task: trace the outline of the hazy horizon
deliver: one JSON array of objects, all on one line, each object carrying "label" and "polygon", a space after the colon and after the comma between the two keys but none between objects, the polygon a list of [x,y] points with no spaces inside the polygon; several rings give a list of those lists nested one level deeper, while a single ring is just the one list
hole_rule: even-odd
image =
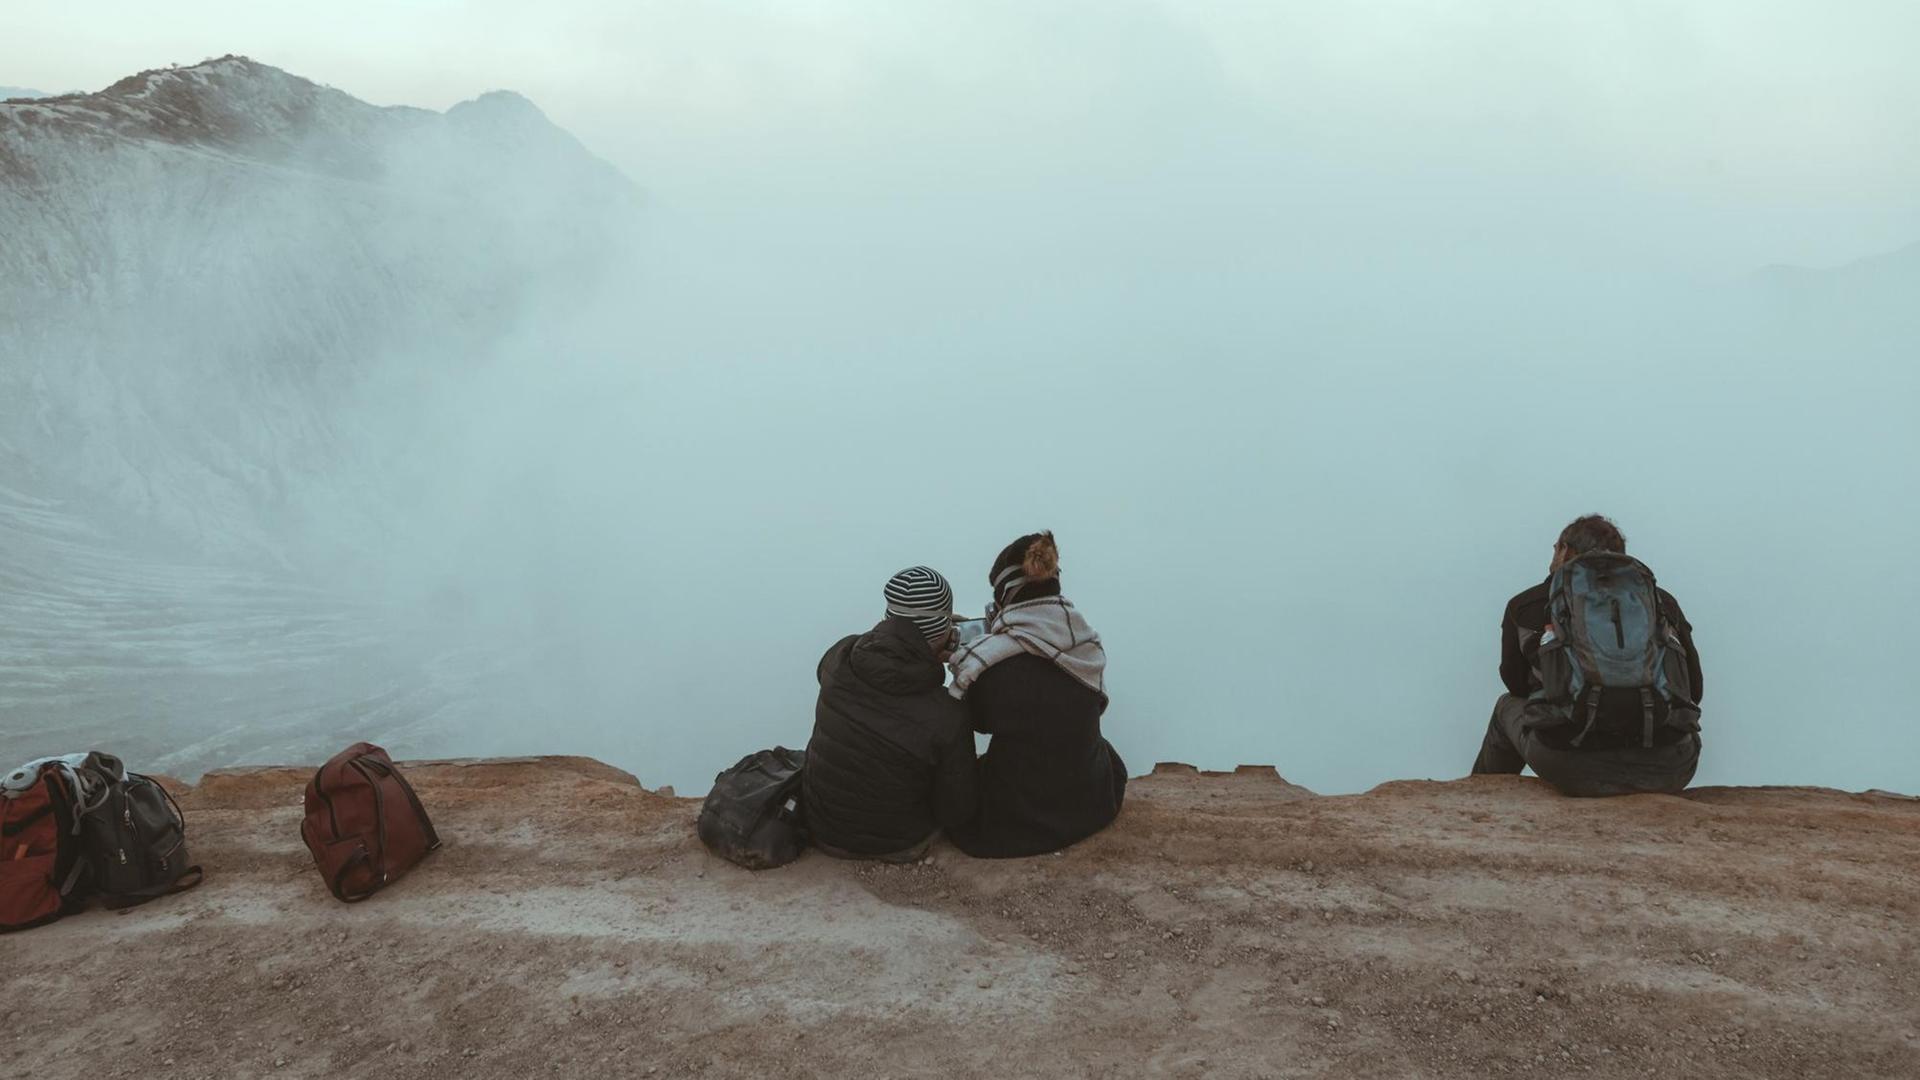
[{"label": "hazy horizon", "polygon": [[[283,486],[303,506],[386,514],[378,545],[317,513],[286,539],[289,575],[390,603],[423,655],[475,647],[525,662],[415,748],[442,754],[588,751],[688,793],[750,749],[806,741],[819,654],[880,616],[880,583],[903,565],[935,565],[977,609],[990,558],[1015,535],[1051,527],[1060,539],[1066,591],[1107,639],[1112,662],[1107,732],[1136,774],[1160,760],[1268,764],[1317,791],[1466,773],[1497,692],[1498,620],[1507,597],[1543,578],[1551,539],[1577,513],[1610,513],[1690,614],[1707,672],[1702,783],[1803,783],[1915,790],[1920,734],[1897,673],[1920,575],[1900,547],[1916,528],[1916,326],[1893,302],[1827,307],[1824,288],[1765,280],[1767,265],[1838,267],[1920,243],[1920,69],[1906,62],[1920,7],[1638,2],[1587,12],[1527,4],[1249,7],[1229,4],[672,5],[342,2],[320,19],[235,2],[157,9],[126,3],[0,12],[0,83],[92,91],[139,70],[237,52],[370,101],[444,109],[494,87],[519,91],[643,191],[632,255],[563,307],[534,305],[489,341],[385,343],[315,411],[353,452]],[[285,205],[229,215],[231,237],[287,228]],[[184,401],[208,381],[185,361],[149,376]],[[142,332],[186,346],[207,330],[185,317]],[[516,233],[495,256],[548,252]],[[1900,267],[1866,294],[1905,295]]]},{"label": "hazy horizon", "polygon": [[[135,71],[237,52],[378,103],[444,108],[493,88],[520,91],[668,206],[746,208],[778,198],[829,214],[851,202],[990,199],[1046,201],[1095,179],[1143,181],[1232,201],[1283,172],[1308,201],[1343,201],[1351,185],[1379,184],[1408,235],[1358,236],[1386,247],[1462,241],[1497,209],[1596,263],[1619,257],[1727,274],[1777,263],[1831,267],[1920,240],[1920,148],[1908,136],[1920,83],[1906,46],[1920,37],[1920,8],[1890,0],[1831,6],[1804,0],[1645,0],[1598,9],[1547,8],[1514,0],[1455,6],[1408,0],[1360,9],[1326,0],[1270,7],[1223,2],[939,2],[906,9],[858,0],[727,6],[573,0],[529,8],[502,0],[395,5],[347,0],[318,15],[216,0],[167,7],[111,0],[79,9],[20,4],[1,14],[0,81],[50,92],[98,89]],[[1180,161],[1233,152],[1241,178],[1191,176]],[[1543,191],[1558,205],[1525,205]]]}]

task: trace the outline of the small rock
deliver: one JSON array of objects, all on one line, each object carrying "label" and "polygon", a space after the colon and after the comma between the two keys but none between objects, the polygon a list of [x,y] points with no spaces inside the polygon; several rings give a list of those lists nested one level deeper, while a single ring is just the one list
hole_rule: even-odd
[{"label": "small rock", "polygon": [[275,1057],[273,1064],[275,1068],[284,1068],[287,1064],[287,1060],[284,1058]]},{"label": "small rock", "polygon": [[1310,1004],[1315,1007],[1319,1008],[1323,1008],[1327,1006],[1328,1002],[1326,998],[1320,996],[1310,997]]},{"label": "small rock", "polygon": [[1108,950],[1103,953],[1103,959],[1110,960],[1114,960],[1118,955],[1116,951]]},{"label": "small rock", "polygon": [[1542,1004],[1546,1002],[1546,997],[1542,995],[1536,994],[1535,1001],[1536,1004]]},{"label": "small rock", "polygon": [[1315,864],[1310,860],[1302,862],[1301,867],[1302,871],[1309,873],[1313,872]]},{"label": "small rock", "polygon": [[990,977],[982,976],[976,980],[976,986],[980,989],[989,989],[993,986],[993,981]]}]

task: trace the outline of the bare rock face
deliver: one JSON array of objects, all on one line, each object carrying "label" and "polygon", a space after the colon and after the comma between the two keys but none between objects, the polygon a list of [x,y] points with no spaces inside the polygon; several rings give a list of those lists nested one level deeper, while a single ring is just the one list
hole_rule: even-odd
[{"label": "bare rock face", "polygon": [[349,908],[328,898],[296,835],[308,767],[216,770],[181,797],[207,884],[123,915],[92,911],[7,940],[9,1029],[39,1046],[66,1039],[73,1076],[120,1068],[157,1075],[336,1075],[374,1065],[396,1077],[545,1075],[1050,1076],[1480,1076],[1899,1077],[1919,1075],[1920,803],[1903,796],[1792,788],[1709,788],[1679,796],[1572,801],[1520,777],[1390,784],[1360,796],[1318,797],[1259,767],[1212,774],[1166,765],[1135,781],[1114,827],[1054,857],[976,862],[941,844],[924,864],[843,863],[813,854],[782,870],[750,875],[707,855],[691,834],[698,802],[647,792],[627,773],[586,759],[541,757],[405,764],[447,846],[375,899]]},{"label": "bare rock face", "polygon": [[[1157,792],[1164,789],[1170,799],[1197,798],[1220,798],[1230,791],[1243,796],[1257,798],[1288,798],[1309,797],[1315,794],[1307,788],[1287,782],[1273,765],[1240,765],[1229,771],[1202,770],[1189,764],[1177,762],[1159,762],[1147,776],[1133,782],[1130,792],[1144,787]],[[1201,780],[1198,784],[1185,783],[1190,779]]]}]

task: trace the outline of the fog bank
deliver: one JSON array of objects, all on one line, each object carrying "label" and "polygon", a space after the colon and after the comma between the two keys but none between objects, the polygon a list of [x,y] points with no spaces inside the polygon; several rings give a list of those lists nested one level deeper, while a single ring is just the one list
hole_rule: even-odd
[{"label": "fog bank", "polygon": [[[1,525],[11,543],[0,670],[8,753],[80,736],[129,746],[176,770],[307,755],[364,734],[411,755],[586,752],[689,791],[752,748],[806,741],[820,653],[881,616],[880,584],[903,565],[935,565],[977,609],[992,555],[1019,533],[1055,530],[1066,592],[1104,635],[1112,661],[1107,734],[1131,765],[1264,763],[1321,792],[1466,772],[1498,688],[1498,620],[1507,597],[1541,579],[1556,531],[1578,513],[1607,512],[1689,613],[1706,668],[1704,783],[1798,783],[1914,790],[1920,747],[1894,650],[1920,578],[1898,543],[1914,534],[1920,213],[1911,140],[1883,139],[1911,70],[1877,62],[1910,12],[1813,17],[1789,4],[1737,34],[1711,4],[1669,21],[1519,13],[1386,22],[1143,5],[867,12],[657,14],[561,4],[524,29],[569,59],[539,64],[490,39],[501,66],[436,99],[468,58],[309,70],[383,103],[405,88],[437,108],[510,78],[575,136],[501,97],[442,114],[326,103],[236,114],[296,118],[292,127],[154,135],[139,105],[79,151],[13,112],[0,236]],[[1773,57],[1833,76],[1783,116]],[[204,90],[214,102],[310,91],[255,74]],[[232,29],[296,48],[271,25],[238,15]],[[75,77],[25,68],[8,80],[67,86]]]}]

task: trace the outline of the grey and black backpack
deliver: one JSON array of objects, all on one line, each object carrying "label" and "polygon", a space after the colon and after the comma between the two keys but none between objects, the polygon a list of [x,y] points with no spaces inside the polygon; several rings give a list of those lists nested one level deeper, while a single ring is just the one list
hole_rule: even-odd
[{"label": "grey and black backpack", "polygon": [[1594,552],[1571,559],[1554,572],[1549,580],[1548,621],[1541,639],[1537,664],[1543,687],[1532,696],[1542,733],[1572,749],[1667,745],[1699,730],[1700,714],[1689,681],[1686,652],[1649,567],[1624,553]]},{"label": "grey and black backpack", "polygon": [[118,757],[97,751],[86,754],[73,769],[86,795],[75,816],[81,874],[76,896],[98,896],[107,908],[131,907],[197,885],[203,876],[200,867],[192,863],[186,846],[184,814],[164,787],[148,776],[127,771]]},{"label": "grey and black backpack", "polygon": [[82,861],[86,864],[89,891],[99,896],[106,908],[122,908],[138,905],[200,884],[202,868],[192,863],[186,846],[184,814],[164,787],[148,776],[126,771],[111,779],[103,803],[80,815]]}]

